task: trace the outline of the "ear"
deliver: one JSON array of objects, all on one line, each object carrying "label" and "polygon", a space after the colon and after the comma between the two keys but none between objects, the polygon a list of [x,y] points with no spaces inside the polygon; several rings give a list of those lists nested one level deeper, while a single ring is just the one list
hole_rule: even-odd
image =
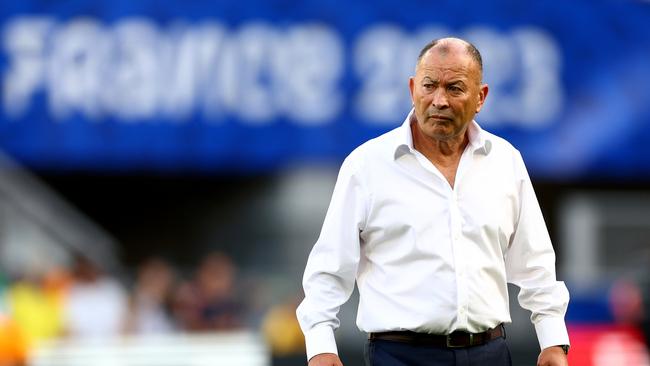
[{"label": "ear", "polygon": [[479,98],[476,109],[476,113],[478,113],[482,108],[485,102],[486,98],[488,94],[489,88],[487,84],[483,84],[480,86],[479,97]]},{"label": "ear", "polygon": [[414,105],[414,95],[415,81],[413,76],[409,78],[409,89],[411,97],[412,102]]}]

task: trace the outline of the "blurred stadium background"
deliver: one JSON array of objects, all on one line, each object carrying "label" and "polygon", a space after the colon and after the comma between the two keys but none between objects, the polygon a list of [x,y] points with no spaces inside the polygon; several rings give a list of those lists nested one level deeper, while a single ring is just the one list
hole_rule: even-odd
[{"label": "blurred stadium background", "polygon": [[[279,366],[304,365],[304,344],[292,312],[301,298],[301,277],[308,252],[317,237],[341,160],[357,145],[400,124],[410,107],[407,83],[419,48],[432,38],[447,35],[466,37],[482,50],[490,92],[485,110],[476,118],[483,127],[510,140],[522,153],[532,176],[558,254],[558,274],[573,294],[567,317],[572,338],[571,365],[650,365],[646,348],[649,310],[650,214],[650,2],[641,0],[549,2],[491,1],[359,1],[337,2],[274,0],[225,1],[75,0],[63,1],[3,0],[0,5],[0,365],[104,365],[108,366],[171,365]],[[507,327],[515,366],[534,365],[538,348],[528,313],[518,308],[515,287],[511,291],[513,324]],[[364,336],[354,326],[356,295],[341,311],[342,328],[336,333],[345,365],[361,365]]]}]

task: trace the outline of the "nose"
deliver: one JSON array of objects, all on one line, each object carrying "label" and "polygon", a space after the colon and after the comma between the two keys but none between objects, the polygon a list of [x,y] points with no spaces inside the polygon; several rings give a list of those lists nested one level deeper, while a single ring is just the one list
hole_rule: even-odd
[{"label": "nose", "polygon": [[431,103],[434,108],[439,109],[444,109],[448,107],[449,107],[447,96],[445,92],[442,88],[437,88],[433,93]]}]

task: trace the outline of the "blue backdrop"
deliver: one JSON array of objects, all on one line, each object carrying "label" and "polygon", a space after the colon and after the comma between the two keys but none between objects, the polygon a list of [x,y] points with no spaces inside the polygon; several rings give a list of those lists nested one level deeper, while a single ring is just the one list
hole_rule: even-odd
[{"label": "blue backdrop", "polygon": [[333,2],[276,0],[222,1],[187,1],[75,0],[63,2],[21,0],[2,3],[0,10],[0,73],[1,77],[0,148],[29,167],[48,170],[214,172],[275,170],[292,163],[339,162],[358,144],[399,125],[410,108],[407,80],[419,49],[432,38],[453,34],[473,41],[484,55],[486,82],[491,86],[488,103],[476,120],[486,129],[508,139],[521,150],[532,175],[560,181],[608,177],[650,178],[650,23],[650,1],[469,1],[403,2],[398,0]]}]

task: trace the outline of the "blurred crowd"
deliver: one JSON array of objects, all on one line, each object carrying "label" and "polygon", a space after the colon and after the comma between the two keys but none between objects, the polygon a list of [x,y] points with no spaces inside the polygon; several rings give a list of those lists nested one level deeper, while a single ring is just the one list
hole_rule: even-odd
[{"label": "blurred crowd", "polygon": [[646,343],[648,350],[650,350],[650,293],[646,290],[650,290],[650,286],[645,282],[623,277],[614,282],[609,290],[608,300],[613,319],[616,324],[625,325],[638,329]]},{"label": "blurred crowd", "polygon": [[26,275],[21,278],[10,279],[0,274],[0,366],[15,366],[26,365],[30,352],[38,342],[67,337],[99,338],[126,335],[168,334],[172,332],[207,332],[230,331],[255,328],[263,333],[275,357],[279,359],[304,355],[304,341],[294,314],[298,301],[297,297],[261,310],[250,295],[243,292],[237,276],[237,266],[229,256],[220,252],[213,252],[203,257],[196,267],[183,275],[166,260],[156,257],[148,258],[139,265],[130,281],[121,281],[102,270],[88,257],[76,255],[70,268],[54,268],[37,275]]},{"label": "blurred crowd", "polygon": [[[29,354],[39,342],[67,338],[99,339],[103,337],[160,335],[187,332],[223,332],[243,330],[253,330],[263,335],[273,356],[273,366],[304,365],[304,339],[295,316],[295,310],[301,299],[299,295],[291,296],[272,305],[259,299],[264,291],[263,281],[244,281],[240,275],[238,266],[231,257],[221,252],[213,252],[204,256],[193,266],[181,270],[168,261],[159,257],[148,257],[129,273],[119,278],[105,271],[87,256],[75,255],[69,266],[51,268],[45,271],[26,270],[19,278],[9,278],[0,271],[0,366],[28,366]],[[619,280],[612,283],[606,302],[613,322],[622,325],[629,325],[644,332],[646,340],[650,339],[650,307],[646,290],[648,286],[632,280]]]}]

